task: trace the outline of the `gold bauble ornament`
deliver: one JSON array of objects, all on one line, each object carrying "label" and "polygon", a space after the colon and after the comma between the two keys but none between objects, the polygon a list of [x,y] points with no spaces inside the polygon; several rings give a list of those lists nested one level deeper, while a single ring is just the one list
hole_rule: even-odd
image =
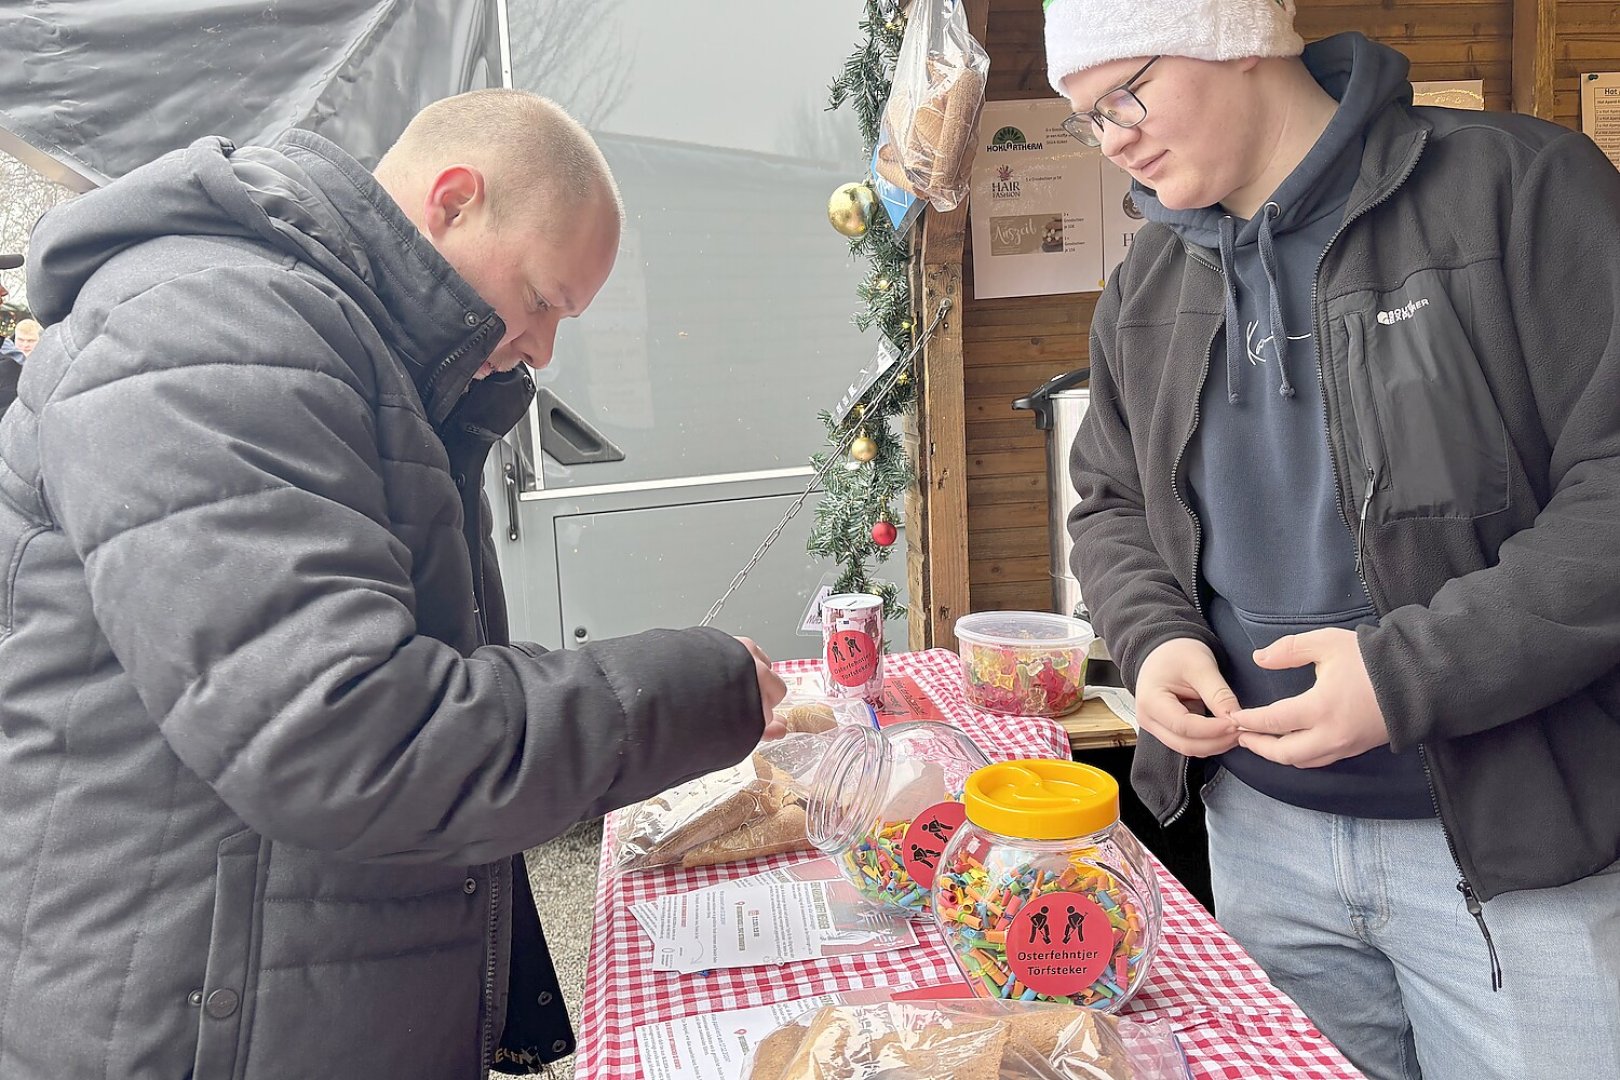
[{"label": "gold bauble ornament", "polygon": [[860,435],[851,443],[850,454],[853,459],[860,462],[870,462],[877,456],[878,450],[877,442],[865,435]]},{"label": "gold bauble ornament", "polygon": [[839,186],[828,200],[828,220],[837,231],[846,237],[859,238],[867,232],[877,208],[877,198],[872,188],[864,182],[852,182]]}]

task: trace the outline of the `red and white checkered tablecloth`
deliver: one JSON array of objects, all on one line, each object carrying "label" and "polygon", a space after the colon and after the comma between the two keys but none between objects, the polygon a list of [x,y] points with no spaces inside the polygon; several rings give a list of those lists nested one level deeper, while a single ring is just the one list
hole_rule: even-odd
[{"label": "red and white checkered tablecloth", "polygon": [[[716,884],[811,856],[799,853],[716,867],[619,874],[608,863],[615,831],[611,817],[606,825],[575,1070],[577,1080],[633,1080],[642,1076],[635,1037],[636,1027],[692,1015],[753,1007],[826,993],[880,987],[900,988],[957,982],[961,977],[936,927],[926,918],[914,922],[921,944],[910,949],[789,964],[686,975],[652,970],[652,945],[629,912],[632,904]],[[1156,859],[1164,901],[1163,939],[1148,982],[1126,1010],[1140,1019],[1167,1019],[1178,1033],[1195,1077],[1213,1080],[1356,1080],[1360,1075]],[[1067,738],[1060,726],[1048,719],[995,717],[969,708],[961,695],[959,658],[952,651],[936,650],[885,657],[885,673],[911,676],[938,705],[948,721],[966,731],[991,759],[1070,756]],[[817,669],[820,661],[808,660],[778,664],[786,674]]]}]

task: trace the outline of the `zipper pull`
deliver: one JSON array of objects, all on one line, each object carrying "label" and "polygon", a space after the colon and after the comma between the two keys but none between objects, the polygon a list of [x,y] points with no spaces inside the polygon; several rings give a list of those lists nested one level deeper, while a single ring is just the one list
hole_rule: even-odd
[{"label": "zipper pull", "polygon": [[1503,977],[1498,956],[1492,939],[1484,918],[1482,905],[1465,878],[1460,878],[1456,887],[1464,897],[1466,907],[1477,923],[1484,937],[1488,950],[1491,964],[1493,992],[1501,990]]},{"label": "zipper pull", "polygon": [[1356,573],[1360,575],[1362,568],[1368,515],[1376,486],[1376,475],[1374,470],[1370,465],[1367,470],[1368,483],[1360,515],[1360,520],[1357,541],[1357,550],[1355,566]]}]

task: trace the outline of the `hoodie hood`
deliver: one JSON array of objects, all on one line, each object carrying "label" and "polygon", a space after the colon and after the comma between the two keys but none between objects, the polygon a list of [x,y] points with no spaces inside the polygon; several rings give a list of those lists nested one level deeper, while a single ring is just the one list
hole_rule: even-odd
[{"label": "hoodie hood", "polygon": [[[1300,230],[1321,230],[1324,218],[1342,212],[1356,177],[1366,129],[1376,115],[1393,101],[1410,102],[1409,63],[1403,55],[1358,33],[1343,33],[1308,46],[1301,58],[1323,89],[1337,100],[1340,106],[1310,151],[1252,220],[1238,220],[1218,206],[1181,210],[1166,209],[1151,190],[1133,183],[1138,204],[1147,219],[1167,226],[1187,242],[1219,252],[1222,269],[1228,283],[1226,321],[1228,398],[1235,404],[1239,398],[1245,352],[1253,355],[1248,327],[1256,321],[1242,318],[1241,308],[1253,305],[1267,312],[1271,332],[1263,340],[1275,343],[1279,394],[1289,398],[1295,394],[1289,363],[1289,337],[1278,282],[1284,270],[1314,273],[1314,267],[1280,267],[1276,237]],[[1259,257],[1261,285],[1246,305],[1240,295],[1242,275],[1238,262],[1244,257]]]},{"label": "hoodie hood", "polygon": [[[1412,89],[1408,79],[1410,64],[1404,54],[1351,31],[1308,45],[1301,58],[1320,86],[1339,102],[1339,109],[1308,155],[1273,194],[1270,203],[1278,208],[1271,227],[1275,233],[1287,232],[1320,216],[1325,199],[1321,190],[1324,177],[1348,174],[1353,181],[1356,168],[1334,169],[1351,150],[1359,157],[1364,132],[1373,117],[1391,102],[1412,103]],[[1231,217],[1219,206],[1180,210],[1166,209],[1151,189],[1133,181],[1135,200],[1147,219],[1168,226],[1186,241],[1211,249],[1218,248],[1221,219]],[[1238,246],[1257,242],[1262,215],[1243,223],[1233,239]]]},{"label": "hoodie hood", "polygon": [[[422,234],[368,172],[334,144],[312,133],[293,129],[267,146],[237,147],[221,137],[207,137],[136,170],[112,184],[59,206],[42,219],[31,241],[28,294],[46,324],[65,319],[90,276],[122,253],[145,243],[183,234],[267,244],[315,268],[359,304],[407,367],[434,424],[442,422],[472,383],[472,377],[505,333],[504,324]],[[524,380],[500,379],[490,385],[509,389]]]}]

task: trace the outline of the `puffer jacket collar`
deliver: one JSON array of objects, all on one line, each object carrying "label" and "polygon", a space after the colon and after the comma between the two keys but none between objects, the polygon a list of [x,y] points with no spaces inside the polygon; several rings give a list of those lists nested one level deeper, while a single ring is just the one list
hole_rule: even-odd
[{"label": "puffer jacket collar", "polygon": [[[406,339],[405,353],[415,365],[413,375],[433,423],[442,423],[473,382],[473,375],[505,334],[506,325],[434,248],[369,172],[331,142],[311,132],[293,129],[272,144],[307,170],[337,211],[339,219],[357,234],[355,247],[365,252],[375,292]],[[480,389],[493,393],[498,383]]]},{"label": "puffer jacket collar", "polygon": [[199,177],[212,198],[236,218],[258,225],[267,238],[311,261],[345,287],[392,340],[388,343],[405,359],[432,422],[441,425],[472,384],[474,374],[505,333],[505,324],[434,248],[371,174],[334,144],[311,132],[293,129],[265,147],[234,147],[224,139],[204,139],[191,149],[224,154],[224,169],[199,163]]}]

